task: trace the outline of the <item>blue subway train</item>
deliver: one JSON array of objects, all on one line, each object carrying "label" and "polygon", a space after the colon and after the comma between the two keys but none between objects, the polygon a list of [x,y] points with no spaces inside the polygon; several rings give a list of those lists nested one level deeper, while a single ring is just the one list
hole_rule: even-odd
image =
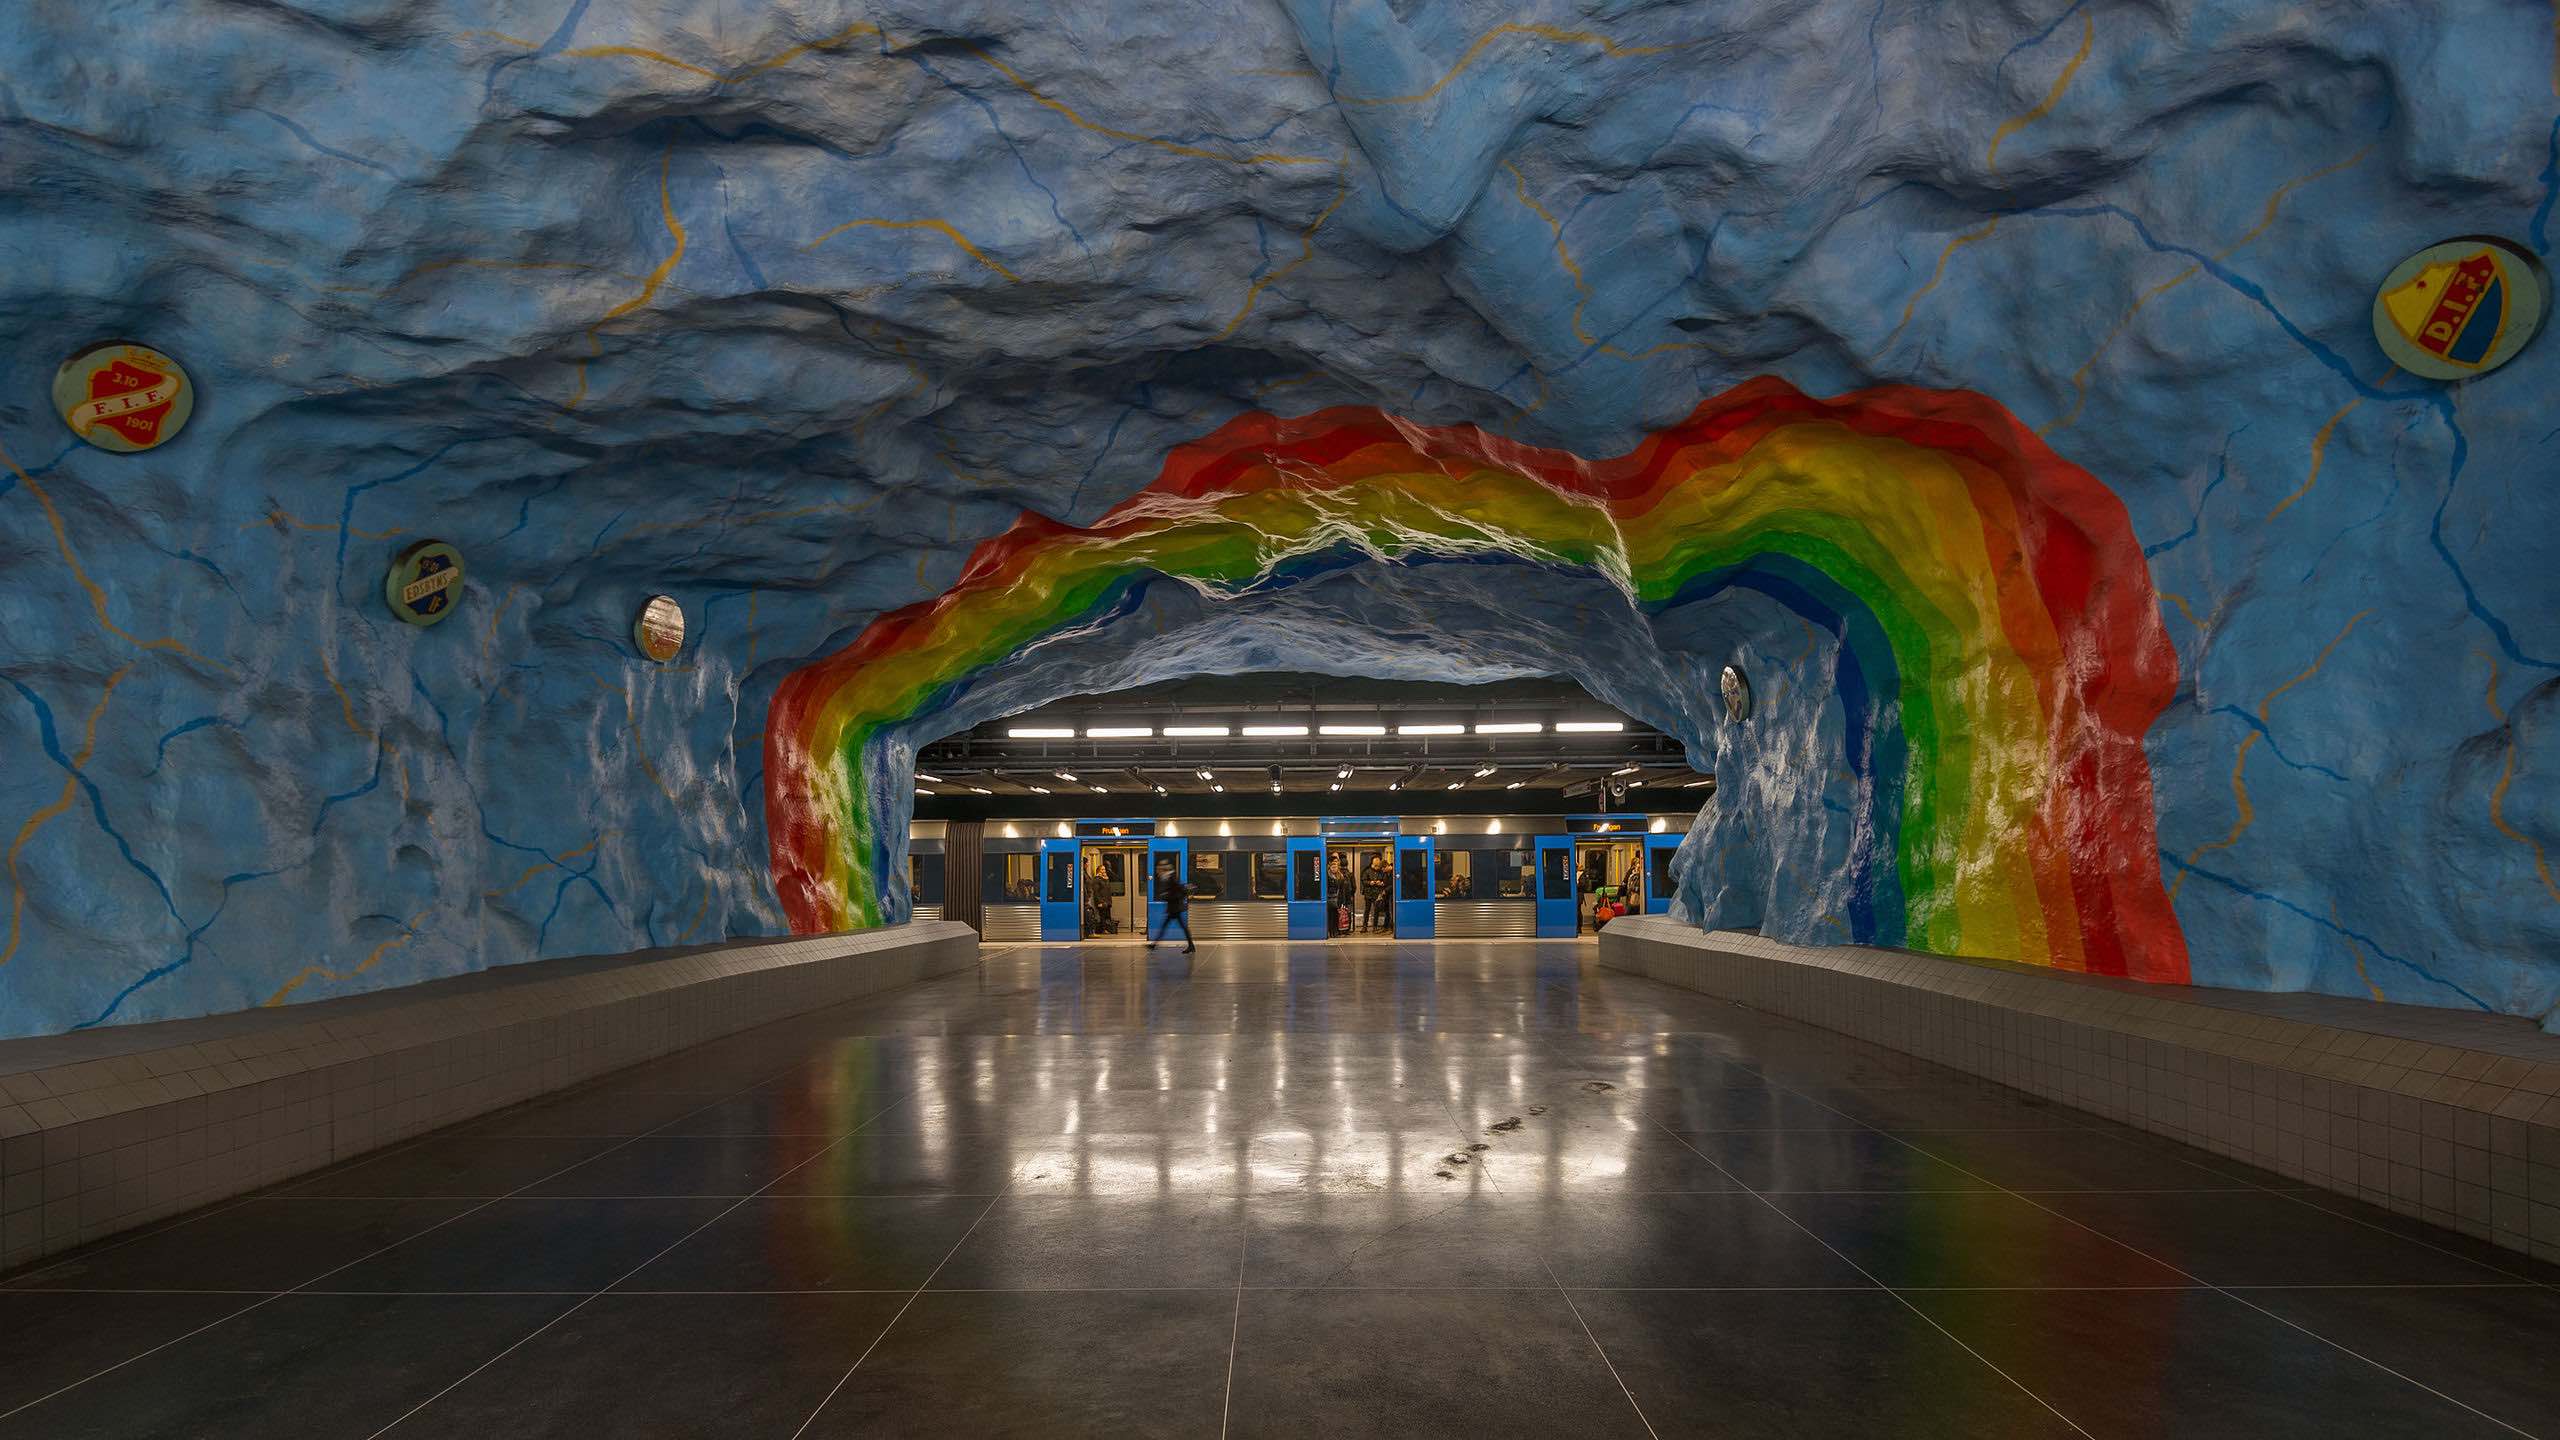
[{"label": "blue subway train", "polygon": [[[911,894],[918,919],[962,913],[949,887],[974,884],[979,929],[989,942],[1136,939],[1162,922],[1153,878],[1171,866],[1191,889],[1190,925],[1199,940],[1316,940],[1391,935],[1400,939],[1568,938],[1590,933],[1619,913],[1664,912],[1672,895],[1670,862],[1692,816],[1625,812],[1539,816],[1163,817],[985,820],[972,836],[959,833],[965,822],[914,821],[910,837]],[[952,873],[952,859],[975,853],[974,875]]]}]

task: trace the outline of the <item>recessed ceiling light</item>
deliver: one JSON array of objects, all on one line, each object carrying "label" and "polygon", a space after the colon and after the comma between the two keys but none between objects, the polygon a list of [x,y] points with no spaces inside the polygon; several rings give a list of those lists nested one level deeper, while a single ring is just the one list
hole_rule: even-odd
[{"label": "recessed ceiling light", "polygon": [[1038,727],[1014,727],[1007,730],[1007,737],[1013,739],[1071,739],[1076,736],[1072,728]]},{"label": "recessed ceiling light", "polygon": [[1465,781],[1451,782],[1444,788],[1450,790],[1454,790],[1463,788]]},{"label": "recessed ceiling light", "polygon": [[938,792],[918,786],[915,793],[921,795],[932,796],[938,794]]},{"label": "recessed ceiling light", "polygon": [[1482,778],[1496,774],[1497,767],[1488,765],[1477,769],[1473,772],[1474,778]]},{"label": "recessed ceiling light", "polygon": [[985,788],[974,786],[967,787],[973,794],[982,795],[993,795],[992,791]]},{"label": "recessed ceiling light", "polygon": [[1242,733],[1249,737],[1302,737],[1308,734],[1308,727],[1301,725],[1249,725],[1242,728]]},{"label": "recessed ceiling light", "polygon": [[1386,732],[1386,726],[1371,724],[1327,724],[1318,727],[1321,734],[1327,736],[1383,736]]},{"label": "recessed ceiling light", "polygon": [[1337,768],[1336,779],[1346,779],[1351,778],[1353,771],[1351,767],[1345,765]]},{"label": "recessed ceiling light", "polygon": [[1275,794],[1282,793],[1282,785],[1278,782],[1273,782],[1270,786],[1271,792]]},{"label": "recessed ceiling light", "polygon": [[1197,778],[1203,781],[1209,781],[1214,779],[1214,773],[1210,768],[1202,767],[1195,772]]},{"label": "recessed ceiling light", "polygon": [[1697,788],[1715,783],[1711,776],[1685,783],[1679,788]]},{"label": "recessed ceiling light", "polygon": [[1107,787],[1099,785],[1093,785],[1088,788],[1095,793],[1110,793]]},{"label": "recessed ceiling light", "polygon": [[1172,726],[1162,728],[1162,735],[1168,738],[1223,738],[1232,734],[1229,726]]},{"label": "recessed ceiling light", "polygon": [[1339,792],[1342,787],[1339,781],[1330,783],[1329,790]]},{"label": "recessed ceiling light", "polygon": [[1477,724],[1472,728],[1477,735],[1532,734],[1541,732],[1544,728],[1542,722],[1497,722]]},{"label": "recessed ceiling light", "polygon": [[1033,793],[1045,795],[1052,793],[1050,789],[1036,785],[1032,785],[1028,787]]},{"label": "recessed ceiling light", "polygon": [[1154,734],[1152,727],[1088,727],[1084,733],[1087,739],[1126,739],[1149,738]]},{"label": "recessed ceiling light", "polygon": [[1060,771],[1054,773],[1056,778],[1073,783],[1080,783],[1080,777],[1070,772]]},{"label": "recessed ceiling light", "polygon": [[1223,793],[1225,787],[1221,784],[1213,784],[1211,787],[1214,792]]},{"label": "recessed ceiling light", "polygon": [[919,780],[938,784],[945,783],[941,777],[918,771],[915,776]]},{"label": "recessed ceiling light", "polygon": [[1401,781],[1391,781],[1387,788],[1391,791],[1400,791],[1401,787]]},{"label": "recessed ceiling light", "polygon": [[1154,786],[1155,793],[1159,795],[1165,795],[1169,793],[1166,786],[1158,784]]},{"label": "recessed ceiling light", "polygon": [[1508,783],[1504,788],[1507,790],[1515,790],[1523,787],[1529,782],[1523,781],[1514,781]]},{"label": "recessed ceiling light", "polygon": [[1414,724],[1397,726],[1397,735],[1405,736],[1457,735],[1465,733],[1466,726],[1458,724]]},{"label": "recessed ceiling light", "polygon": [[1560,733],[1618,733],[1624,730],[1624,723],[1620,721],[1565,721],[1556,723],[1555,730]]}]

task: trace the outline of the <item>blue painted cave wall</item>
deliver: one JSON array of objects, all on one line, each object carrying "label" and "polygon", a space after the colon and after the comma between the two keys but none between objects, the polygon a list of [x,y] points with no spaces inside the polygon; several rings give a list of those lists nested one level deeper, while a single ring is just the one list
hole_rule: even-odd
[{"label": "blue painted cave wall", "polygon": [[[1166,449],[1244,410],[1359,402],[1601,455],[1765,372],[1822,393],[1880,380],[1985,391],[2121,494],[2150,554],[2183,684],[2151,738],[2162,850],[2201,980],[2548,1015],[2560,1000],[2560,739],[2556,341],[2458,390],[2390,374],[2366,322],[2373,284],[2402,253],[2451,234],[2495,233],[2547,254],[2560,182],[2560,69],[2547,5],[2210,3],[1390,4],[1377,0],[1037,5],[637,0],[124,0],[101,46],[97,7],[9,6],[0,25],[0,796],[10,894],[0,1033],[32,1033],[321,997],[531,958],[773,932],[781,922],[763,871],[758,737],[778,677],[954,578],[969,547],[1028,509],[1080,522],[1146,483]],[[1827,652],[1776,608],[1735,599],[1654,642],[1613,700],[1679,730],[1726,781],[1682,871],[1691,914],[1821,940],[1819,875],[1840,844]],[[170,350],[202,387],[192,427],[146,456],[91,451],[47,411],[54,364],[111,335]],[[417,632],[384,611],[381,569],[400,544],[431,534],[463,546],[473,575],[452,621]],[[1413,663],[1390,579],[1340,586],[1342,652],[1368,666]],[[1482,593],[1442,598],[1468,674],[1545,664]],[[1720,726],[1696,681],[1714,651],[1746,658],[1770,702],[1752,727]],[[658,590],[687,604],[697,642],[671,667],[632,652],[631,613]],[[1202,617],[1197,668],[1256,664],[1255,616]]]}]

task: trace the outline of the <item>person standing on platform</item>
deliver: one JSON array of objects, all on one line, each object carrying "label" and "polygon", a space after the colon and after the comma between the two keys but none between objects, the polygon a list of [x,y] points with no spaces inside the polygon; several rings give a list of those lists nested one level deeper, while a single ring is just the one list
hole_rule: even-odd
[{"label": "person standing on platform", "polygon": [[1375,932],[1388,930],[1388,899],[1391,886],[1391,875],[1383,856],[1372,852],[1362,875],[1362,890],[1365,901],[1364,928]]},{"label": "person standing on platform", "polygon": [[1186,956],[1196,952],[1196,944],[1186,918],[1191,889],[1179,878],[1173,861],[1165,860],[1159,866],[1155,897],[1164,907],[1164,919],[1156,932],[1149,935],[1146,946],[1153,949],[1163,935],[1178,925],[1184,935]]}]

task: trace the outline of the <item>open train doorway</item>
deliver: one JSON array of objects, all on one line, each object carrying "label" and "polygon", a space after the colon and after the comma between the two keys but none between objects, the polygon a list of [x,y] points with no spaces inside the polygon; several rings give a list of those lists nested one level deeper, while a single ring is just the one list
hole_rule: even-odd
[{"label": "open train doorway", "polygon": [[1147,864],[1148,850],[1144,840],[1133,843],[1088,843],[1083,850],[1083,934],[1085,938],[1139,938],[1147,924],[1146,909],[1152,878]]},{"label": "open train doorway", "polygon": [[1326,849],[1329,936],[1394,933],[1393,874],[1393,842],[1384,835],[1353,840],[1329,840]]}]

